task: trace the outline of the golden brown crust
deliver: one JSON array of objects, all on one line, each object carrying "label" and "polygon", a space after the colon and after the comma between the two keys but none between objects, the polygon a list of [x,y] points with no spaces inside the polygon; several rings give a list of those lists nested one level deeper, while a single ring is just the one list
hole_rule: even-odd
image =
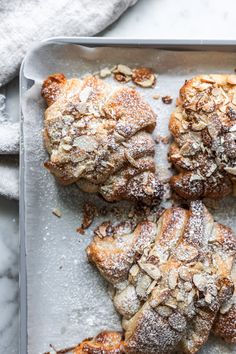
[{"label": "golden brown crust", "polygon": [[232,230],[225,226],[214,222],[213,218],[201,202],[191,202],[190,210],[179,208],[172,208],[164,212],[157,223],[144,221],[133,230],[119,233],[115,227],[107,237],[95,236],[87,250],[89,259],[96,265],[101,273],[114,286],[114,305],[123,318],[123,327],[125,331],[125,352],[132,354],[162,354],[172,352],[177,349],[182,353],[189,354],[195,354],[207,340],[214,322],[220,336],[225,336],[223,332],[230,325],[231,329],[227,329],[227,339],[232,338],[233,328],[232,315],[228,314],[223,323],[222,316],[215,319],[219,310],[224,303],[232,298],[233,290],[233,280],[231,272],[236,252],[236,243]]},{"label": "golden brown crust", "polygon": [[182,197],[188,199],[197,199],[205,197],[214,198],[221,198],[233,192],[236,184],[236,75],[201,75],[185,82],[184,86],[180,90],[180,96],[177,103],[177,108],[172,114],[170,119],[169,126],[174,138],[174,142],[171,147],[169,153],[169,159],[180,173],[171,179],[171,186]]},{"label": "golden brown crust", "polygon": [[45,124],[44,135],[45,145],[50,155],[50,159],[45,163],[45,167],[49,169],[63,185],[77,182],[80,188],[87,192],[98,192],[109,202],[125,199],[137,200],[150,203],[160,199],[163,193],[163,187],[155,175],[154,152],[154,142],[150,134],[156,123],[156,116],[150,107],[135,90],[127,87],[113,89],[103,81],[92,76],[88,76],[83,80],[75,79],[67,80],[65,84],[63,79],[55,75],[48,78],[43,85],[42,94],[50,105],[45,112]]},{"label": "golden brown crust", "polygon": [[66,79],[64,75],[60,73],[58,73],[56,74],[50,75],[44,82],[42,86],[41,93],[44,98],[46,101],[48,106],[49,106],[55,102],[61,91],[66,82]]},{"label": "golden brown crust", "polygon": [[219,313],[215,321],[213,328],[213,332],[215,335],[220,337],[226,341],[227,343],[236,344],[236,304],[234,304],[227,313],[223,315]]},{"label": "golden brown crust", "polygon": [[87,339],[80,343],[80,345],[74,349],[73,353],[76,354],[123,354],[124,352],[123,341],[123,335],[119,332],[105,331],[100,333],[95,337],[91,339]]}]

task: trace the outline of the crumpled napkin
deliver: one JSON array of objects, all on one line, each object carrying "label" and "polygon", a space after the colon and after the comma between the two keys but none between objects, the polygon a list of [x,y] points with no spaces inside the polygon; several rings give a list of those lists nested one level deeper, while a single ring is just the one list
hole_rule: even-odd
[{"label": "crumpled napkin", "polygon": [[[33,42],[47,38],[57,36],[91,36],[103,30],[121,16],[122,13],[130,6],[135,4],[138,0],[46,0],[36,0],[32,1],[26,0],[11,0],[13,1],[0,0],[0,87],[8,82],[18,74],[19,67],[24,56],[27,51],[31,46]],[[18,173],[16,165],[7,163],[7,158],[2,159],[1,154],[18,154],[19,146],[19,129],[18,124],[8,122],[0,120],[0,193],[11,198],[18,198]]]}]

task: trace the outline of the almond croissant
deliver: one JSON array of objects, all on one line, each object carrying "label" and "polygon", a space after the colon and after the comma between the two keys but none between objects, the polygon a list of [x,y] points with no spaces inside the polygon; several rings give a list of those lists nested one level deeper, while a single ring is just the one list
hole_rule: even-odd
[{"label": "almond croissant", "polygon": [[236,75],[202,75],[187,81],[181,89],[176,109],[173,113],[170,120],[169,126],[174,138],[174,142],[170,149],[169,158],[180,173],[171,179],[171,185],[176,192],[185,199],[198,199],[203,197],[216,198],[220,198],[232,193],[236,193]]},{"label": "almond croissant", "polygon": [[152,203],[160,199],[163,193],[163,187],[155,175],[154,152],[154,142],[151,135],[156,123],[156,116],[149,105],[143,100],[136,90],[127,87],[113,88],[101,80],[93,76],[89,76],[82,80],[76,79],[67,80],[63,74],[50,75],[44,82],[42,88],[42,95],[49,106],[46,110],[45,117],[44,140],[51,159],[44,164],[57,178],[63,184],[70,184],[76,182],[83,191],[93,193],[97,192],[107,200],[112,202],[124,199],[141,201],[147,203]]},{"label": "almond croissant", "polygon": [[232,268],[236,253],[236,242],[231,229],[214,221],[211,215],[200,201],[191,202],[190,211],[182,208],[172,208],[165,211],[157,223],[146,221],[139,223],[135,229],[129,232],[116,227],[112,236],[100,237],[96,235],[87,250],[89,260],[96,265],[100,272],[114,287],[114,305],[123,318],[122,323],[125,333],[124,351],[129,354],[163,354],[175,352],[190,354],[196,353],[207,340],[212,327],[216,334],[226,338],[228,342],[235,342],[235,316],[235,310],[232,300],[234,289],[233,280],[231,276]]}]

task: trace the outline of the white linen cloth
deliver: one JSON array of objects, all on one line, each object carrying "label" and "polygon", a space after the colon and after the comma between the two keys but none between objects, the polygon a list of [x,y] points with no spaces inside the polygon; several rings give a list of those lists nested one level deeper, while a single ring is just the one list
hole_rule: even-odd
[{"label": "white linen cloth", "polygon": [[[17,75],[22,60],[27,50],[31,47],[32,43],[51,37],[58,36],[91,36],[103,30],[117,19],[130,6],[134,5],[137,0],[47,0],[46,2],[43,0],[0,0],[0,87],[9,82],[13,77]],[[6,122],[2,123],[0,118],[0,154],[14,154],[18,152],[19,144],[19,130],[17,126]],[[18,184],[16,171],[13,172],[12,167],[2,164],[0,156],[0,177],[2,174],[2,180],[0,180],[0,193],[8,197],[13,198],[18,198]]]}]

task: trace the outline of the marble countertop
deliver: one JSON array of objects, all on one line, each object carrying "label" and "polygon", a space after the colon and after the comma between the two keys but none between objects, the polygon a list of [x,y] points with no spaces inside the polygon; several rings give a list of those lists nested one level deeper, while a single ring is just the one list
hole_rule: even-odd
[{"label": "marble countertop", "polygon": [[[195,38],[224,39],[235,39],[236,35],[235,16],[236,4],[235,0],[202,0],[196,1],[180,0],[140,0],[136,5],[125,13],[122,18],[112,25],[100,35],[106,36],[123,37],[162,38],[186,38],[191,39]],[[0,198],[0,314],[0,353],[14,354],[18,353],[18,340],[19,326],[18,311],[19,307],[18,274],[18,251],[19,247],[18,238],[18,202],[7,200]],[[10,97],[13,91],[15,96],[18,94],[15,93],[16,83],[8,86]]]}]

